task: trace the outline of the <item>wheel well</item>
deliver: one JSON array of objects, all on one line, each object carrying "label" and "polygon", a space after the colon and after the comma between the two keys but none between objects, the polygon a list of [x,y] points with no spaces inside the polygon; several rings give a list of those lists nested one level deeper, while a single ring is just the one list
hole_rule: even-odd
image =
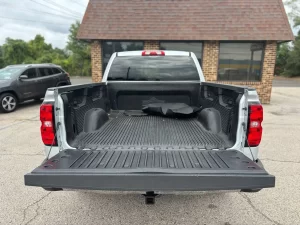
[{"label": "wheel well", "polygon": [[19,102],[20,100],[17,94],[15,93],[17,92],[11,91],[3,91],[5,92],[1,92],[0,95],[7,93],[14,95]]}]

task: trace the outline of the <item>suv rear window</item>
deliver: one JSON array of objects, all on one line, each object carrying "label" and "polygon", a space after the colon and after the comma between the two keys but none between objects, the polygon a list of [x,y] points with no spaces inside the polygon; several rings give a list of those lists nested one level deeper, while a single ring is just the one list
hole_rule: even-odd
[{"label": "suv rear window", "polygon": [[58,68],[52,68],[53,74],[57,74],[62,73]]},{"label": "suv rear window", "polygon": [[142,81],[171,81],[198,80],[200,79],[195,63],[191,57],[183,56],[122,56],[120,57],[116,57],[111,66],[108,76],[108,80],[119,80]]}]

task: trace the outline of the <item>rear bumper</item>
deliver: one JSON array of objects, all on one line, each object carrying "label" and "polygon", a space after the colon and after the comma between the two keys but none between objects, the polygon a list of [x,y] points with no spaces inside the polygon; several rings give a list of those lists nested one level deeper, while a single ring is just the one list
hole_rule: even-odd
[{"label": "rear bumper", "polygon": [[[192,151],[183,151],[168,155],[169,153],[156,152],[150,157],[149,150],[145,154],[131,151],[116,151],[113,154],[110,150],[107,155],[101,151],[76,151],[68,150],[60,153],[40,166],[31,173],[25,175],[25,185],[32,186],[38,186],[46,188],[58,188],[79,189],[102,190],[141,191],[196,191],[219,190],[252,189],[270,188],[275,186],[275,177],[269,174],[262,168],[239,152],[235,151],[203,151],[194,155]],[[139,161],[145,161],[141,166],[141,162],[135,161],[135,157],[139,157]],[[176,156],[183,163],[181,168]],[[155,167],[157,161],[159,166]]]}]

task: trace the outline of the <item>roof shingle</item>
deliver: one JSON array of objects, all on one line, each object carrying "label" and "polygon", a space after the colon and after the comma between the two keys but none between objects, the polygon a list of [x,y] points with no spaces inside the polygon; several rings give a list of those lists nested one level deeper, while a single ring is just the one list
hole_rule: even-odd
[{"label": "roof shingle", "polygon": [[283,5],[282,0],[175,0],[90,0],[78,33],[78,39],[139,40],[269,40],[286,41],[294,39]]}]

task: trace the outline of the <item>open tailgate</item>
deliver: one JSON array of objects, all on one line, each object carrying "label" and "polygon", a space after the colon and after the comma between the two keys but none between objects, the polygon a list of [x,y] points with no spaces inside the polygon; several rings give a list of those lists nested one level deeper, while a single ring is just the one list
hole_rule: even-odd
[{"label": "open tailgate", "polygon": [[92,151],[74,150],[66,150],[61,152],[41,165],[30,173],[25,175],[25,184],[29,186],[38,186],[46,188],[60,188],[83,189],[106,190],[147,191],[189,191],[220,190],[243,189],[256,189],[274,187],[275,183],[275,177],[269,174],[262,168],[238,151],[233,151],[193,150],[188,150],[96,150]]}]

